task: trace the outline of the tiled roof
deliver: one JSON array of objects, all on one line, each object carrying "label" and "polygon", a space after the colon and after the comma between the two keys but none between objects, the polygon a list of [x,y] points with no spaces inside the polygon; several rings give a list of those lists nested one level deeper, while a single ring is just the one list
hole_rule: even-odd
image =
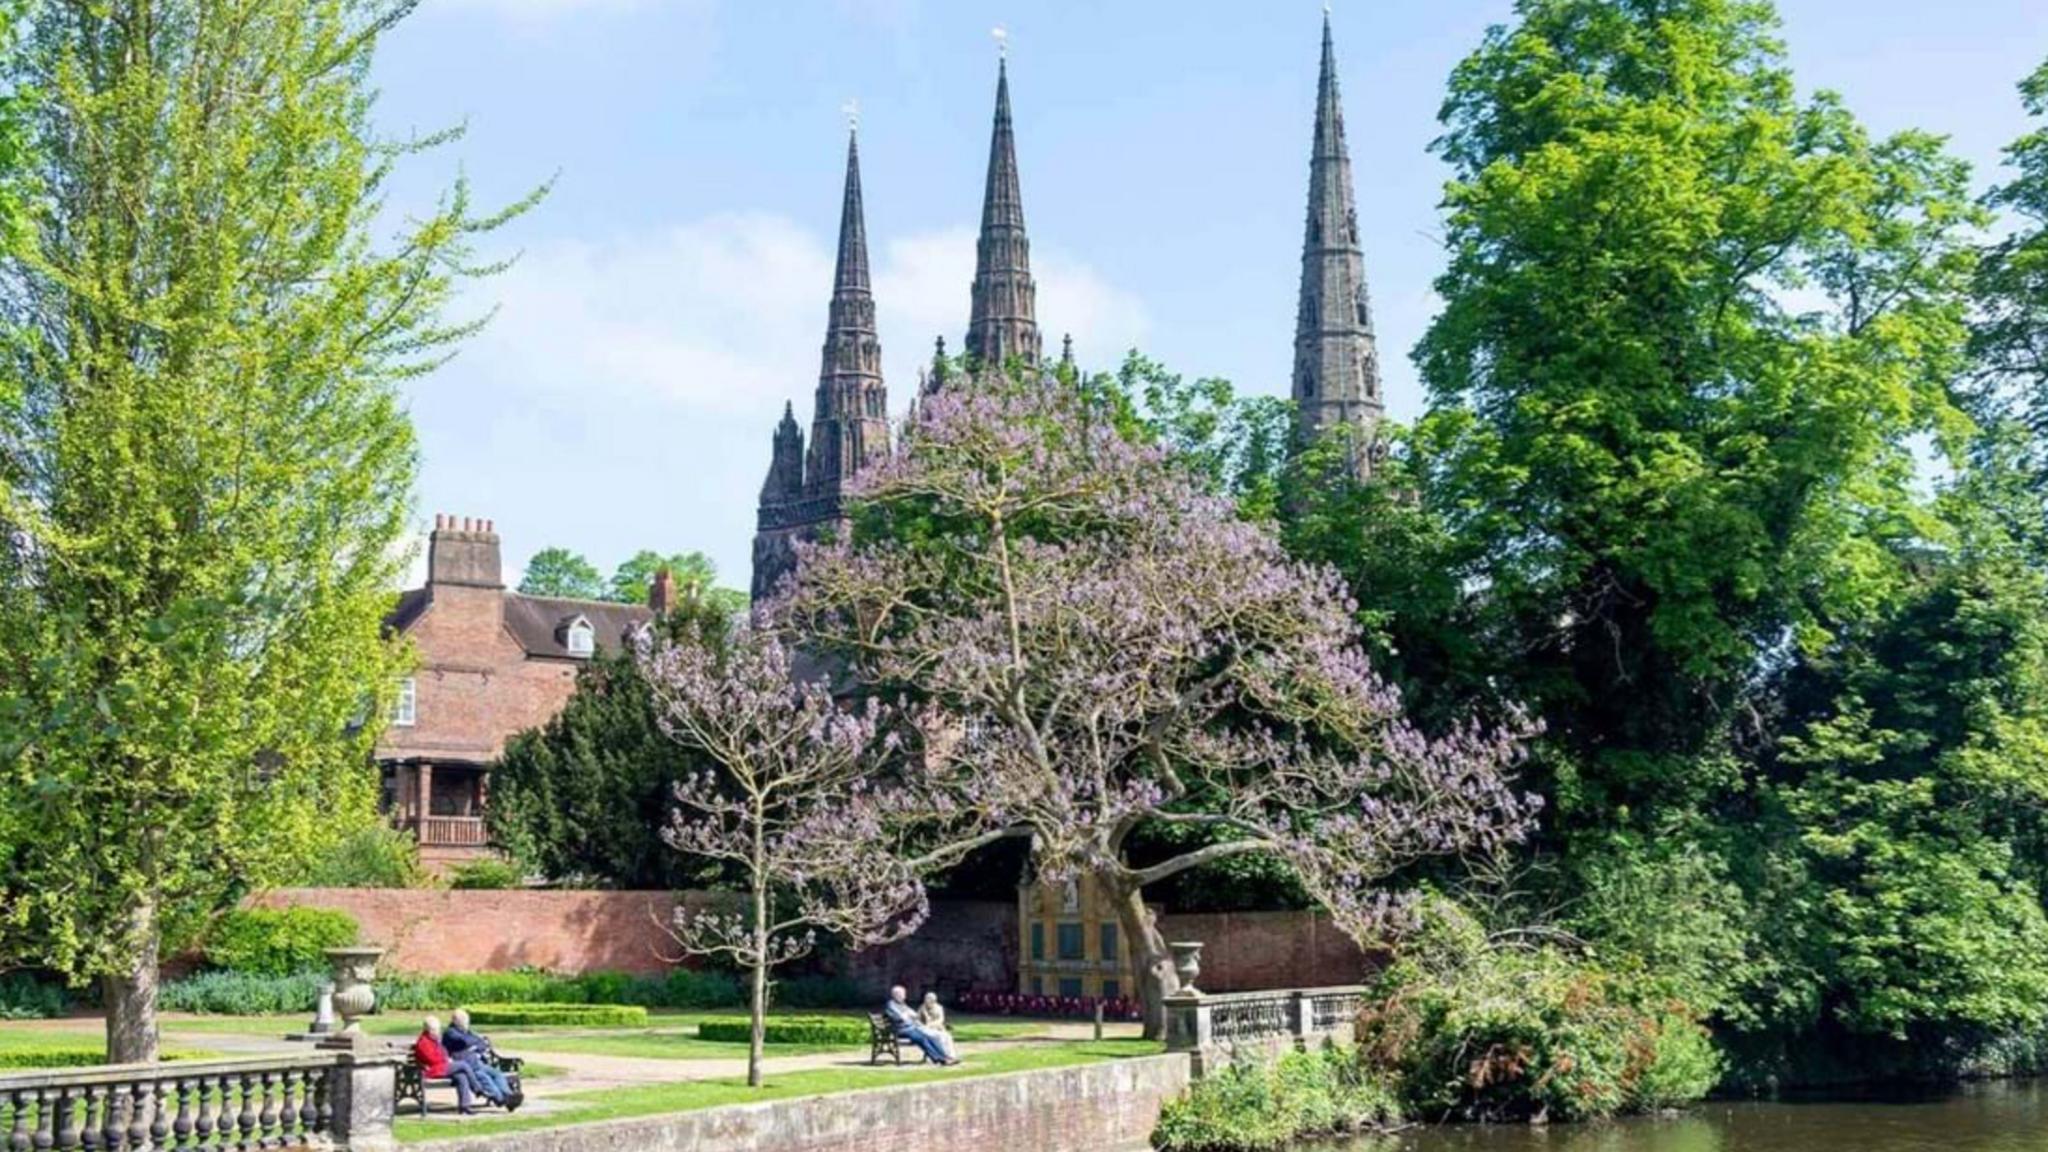
[{"label": "tiled roof", "polygon": [[526,596],[515,591],[505,595],[505,624],[530,656],[572,658],[565,642],[567,624],[579,617],[588,621],[593,630],[595,642],[601,651],[612,652],[623,647],[630,631],[652,620],[652,612],[647,606],[612,602]]}]

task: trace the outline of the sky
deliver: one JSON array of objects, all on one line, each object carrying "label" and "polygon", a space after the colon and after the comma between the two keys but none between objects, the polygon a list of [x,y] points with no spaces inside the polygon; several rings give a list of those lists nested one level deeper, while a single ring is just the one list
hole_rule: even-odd
[{"label": "sky", "polygon": [[[424,205],[462,175],[485,207],[553,182],[544,202],[484,241],[483,255],[517,259],[506,273],[467,287],[458,313],[494,319],[456,359],[408,387],[422,458],[415,522],[422,534],[437,512],[495,519],[509,578],[541,547],[567,546],[607,570],[640,549],[707,552],[727,585],[747,586],[755,505],[784,401],[808,428],[838,223],[848,101],[857,101],[867,224],[887,382],[899,415],[939,335],[957,350],[964,332],[995,79],[994,27],[1006,29],[1024,200],[1047,349],[1071,333],[1084,370],[1110,370],[1133,347],[1190,376],[1226,376],[1247,392],[1284,394],[1289,375],[1322,6],[1314,0],[431,0],[387,37],[377,62],[379,127],[392,136],[464,125],[460,141],[414,162],[393,188],[393,206]],[[1447,170],[1428,152],[1447,75],[1491,25],[1509,19],[1512,0],[1335,0],[1332,16],[1367,265],[1391,414],[1412,419],[1422,399],[1409,354],[1437,308],[1430,285],[1442,266],[1438,205]],[[1835,90],[1878,133],[1917,127],[1946,134],[1985,185],[1997,181],[2002,147],[2027,128],[2014,86],[2048,54],[2048,2],[2031,0],[1780,0],[1783,37],[1802,88]]]}]

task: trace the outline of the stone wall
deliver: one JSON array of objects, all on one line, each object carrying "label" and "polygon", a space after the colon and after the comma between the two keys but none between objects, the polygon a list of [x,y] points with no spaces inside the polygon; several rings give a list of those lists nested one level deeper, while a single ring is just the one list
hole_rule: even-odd
[{"label": "stone wall", "polygon": [[1304,911],[1172,914],[1161,917],[1161,928],[1169,941],[1197,940],[1204,943],[1198,986],[1206,993],[1337,986],[1361,983],[1372,966],[1371,960],[1322,913]]},{"label": "stone wall", "polygon": [[[386,946],[385,970],[425,975],[535,967],[571,974],[594,971],[662,972],[677,951],[663,926],[671,922],[678,897],[662,892],[516,890],[289,889],[266,894],[253,903],[274,907],[297,905],[339,909],[356,918],[365,941]],[[1169,940],[1201,940],[1205,945],[1200,987],[1215,992],[1344,985],[1359,982],[1368,968],[1367,958],[1322,915],[1302,911],[1166,915],[1161,924]],[[935,900],[932,918],[913,936],[888,947],[850,954],[831,951],[809,967],[818,974],[847,976],[875,996],[892,984],[947,992],[1014,990],[1019,956],[1017,908],[1008,902]],[[693,903],[712,898],[690,893]]]},{"label": "stone wall", "polygon": [[844,1094],[743,1105],[670,1115],[429,1142],[413,1146],[420,1152],[802,1152],[895,1152],[902,1149],[971,1149],[975,1152],[1109,1152],[1145,1148],[1164,1102],[1184,1092],[1189,1080],[1189,1062],[1184,1055],[1166,1055],[1065,1068],[898,1086]]}]

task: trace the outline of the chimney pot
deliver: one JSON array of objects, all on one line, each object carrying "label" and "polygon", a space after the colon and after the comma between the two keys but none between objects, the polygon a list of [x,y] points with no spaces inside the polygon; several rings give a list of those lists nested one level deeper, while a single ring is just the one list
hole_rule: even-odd
[{"label": "chimney pot", "polygon": [[445,526],[447,533],[437,533],[430,541],[428,564],[429,585],[452,585],[498,589],[504,588],[499,540],[488,532],[489,520],[446,514],[437,518],[437,526]]}]

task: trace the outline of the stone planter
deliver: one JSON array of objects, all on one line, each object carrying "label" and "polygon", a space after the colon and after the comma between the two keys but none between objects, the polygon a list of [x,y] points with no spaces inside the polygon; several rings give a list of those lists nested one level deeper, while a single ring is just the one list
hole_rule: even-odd
[{"label": "stone planter", "polygon": [[1175,971],[1180,983],[1180,994],[1199,995],[1195,982],[1200,973],[1200,955],[1204,945],[1199,941],[1187,942],[1171,942],[1167,945],[1172,953]]},{"label": "stone planter", "polygon": [[375,1006],[374,981],[376,966],[384,951],[380,946],[327,949],[325,953],[333,966],[334,982],[333,1006],[343,1019],[342,1035],[357,1035],[361,1032],[359,1018],[371,1013]]}]

